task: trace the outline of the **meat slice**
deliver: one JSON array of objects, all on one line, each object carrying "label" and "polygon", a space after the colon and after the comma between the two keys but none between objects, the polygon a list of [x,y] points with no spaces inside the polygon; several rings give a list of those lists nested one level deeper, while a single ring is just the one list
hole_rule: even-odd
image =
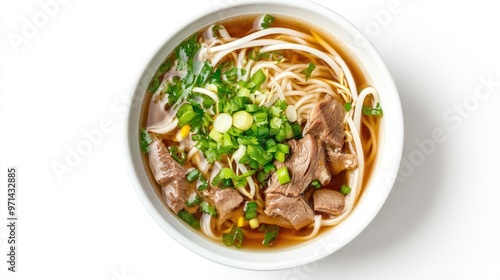
[{"label": "meat slice", "polygon": [[275,216],[271,217],[267,215],[264,213],[258,213],[257,215],[257,219],[260,225],[261,224],[272,224],[277,225],[284,228],[292,229],[294,228],[290,222],[284,218],[280,216]]},{"label": "meat slice", "polygon": [[318,189],[313,193],[313,197],[314,211],[320,212],[337,216],[342,213],[345,206],[345,199],[344,195],[336,191],[328,189]]},{"label": "meat slice", "polygon": [[304,129],[303,134],[311,134],[318,140],[325,143],[328,148],[336,151],[340,151],[344,145],[345,131],[344,133],[343,120],[345,111],[342,105],[334,98],[327,94],[310,112],[308,123]]},{"label": "meat slice", "polygon": [[152,142],[148,147],[149,164],[152,172],[156,181],[162,186],[164,186],[170,181],[177,178],[182,177],[187,173],[187,169],[181,165],[171,157],[171,155],[166,146],[161,139],[151,134]]},{"label": "meat slice", "polygon": [[163,198],[166,203],[171,210],[176,214],[181,210],[186,208],[186,202],[188,199],[190,194],[195,191],[192,185],[187,180],[179,179],[175,179],[167,182],[162,188]]},{"label": "meat slice", "polygon": [[280,216],[290,222],[293,227],[297,230],[313,222],[314,218],[314,213],[313,211],[304,199],[300,196],[289,197],[282,194],[276,193],[270,193],[266,195],[265,208],[265,213],[271,217],[276,216]]},{"label": "meat slice", "polygon": [[153,135],[152,136],[152,142],[148,147],[148,154],[150,167],[156,181],[162,188],[163,197],[167,205],[176,214],[185,207],[185,204],[188,199],[189,195],[195,191],[195,187],[194,184],[188,182],[185,177],[188,170],[172,158],[166,146],[161,139]]},{"label": "meat slice", "polygon": [[313,180],[319,180],[323,185],[331,179],[330,174],[326,165],[325,154],[325,150],[323,145],[317,141],[310,135],[305,135],[305,137],[300,140],[291,140],[286,143],[290,146],[290,155],[283,163],[276,161],[275,164],[276,168],[278,169],[285,165],[288,169],[292,180],[288,184],[281,185],[277,177],[276,173],[272,173],[268,186],[265,191],[267,193],[280,193],[289,196],[296,196],[303,193]]},{"label": "meat slice", "polygon": [[345,170],[350,170],[356,168],[358,165],[358,163],[356,155],[336,152],[330,149],[327,149],[327,161],[330,172],[331,171],[333,175],[337,174]]},{"label": "meat slice", "polygon": [[228,219],[231,218],[233,210],[239,206],[243,202],[243,198],[237,190],[232,188],[224,189],[215,188],[211,193],[211,200],[213,200],[213,203],[217,212],[217,216],[219,224],[221,224]]}]

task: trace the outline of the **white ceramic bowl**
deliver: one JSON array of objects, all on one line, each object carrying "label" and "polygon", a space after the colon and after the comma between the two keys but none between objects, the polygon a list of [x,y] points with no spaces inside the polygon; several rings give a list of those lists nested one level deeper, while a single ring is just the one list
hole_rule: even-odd
[{"label": "white ceramic bowl", "polygon": [[[331,10],[315,3],[307,1],[253,0],[249,1],[241,1],[239,5],[220,10],[214,10],[197,19],[177,32],[156,52],[142,72],[133,91],[132,104],[126,123],[125,135],[126,159],[131,177],[139,198],[156,222],[173,238],[190,250],[212,261],[232,267],[255,270],[273,270],[284,269],[306,264],[323,258],[338,250],[355,238],[372,221],[383,205],[391,190],[398,171],[403,145],[403,118],[398,93],[390,74],[378,53],[361,32],[345,19]],[[263,14],[265,13],[286,15],[301,19],[328,30],[338,38],[355,58],[366,72],[372,84],[379,92],[384,114],[381,125],[378,156],[369,182],[358,204],[345,222],[300,245],[285,249],[255,252],[231,248],[213,242],[194,231],[165,208],[153,189],[142,164],[138,137],[140,109],[139,105],[146,90],[147,85],[158,66],[177,44],[194,32],[220,19],[246,14]]]}]

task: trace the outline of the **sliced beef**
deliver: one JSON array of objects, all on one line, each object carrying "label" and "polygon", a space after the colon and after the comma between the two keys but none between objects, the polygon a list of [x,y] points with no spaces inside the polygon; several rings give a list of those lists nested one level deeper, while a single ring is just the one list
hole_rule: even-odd
[{"label": "sliced beef", "polygon": [[277,169],[281,168],[283,165],[287,166],[292,180],[288,184],[281,185],[277,177],[276,173],[272,173],[268,186],[265,191],[267,193],[280,193],[289,196],[296,196],[303,193],[313,180],[319,180],[323,185],[331,179],[330,174],[326,165],[324,146],[316,140],[310,135],[305,135],[305,137],[300,140],[291,140],[286,143],[290,146],[290,155],[283,163],[276,161],[275,165]]},{"label": "sliced beef", "polygon": [[327,148],[340,152],[344,144],[345,133],[344,131],[343,120],[345,111],[342,105],[334,98],[327,94],[310,112],[308,124],[304,129],[303,134],[311,134],[318,140],[325,143]]},{"label": "sliced beef", "polygon": [[301,196],[296,196],[290,197],[282,194],[276,193],[270,193],[266,195],[265,206],[265,212],[268,216],[272,217],[276,216],[280,216],[287,220],[295,229],[299,229],[313,222],[314,218],[314,212],[307,203]]},{"label": "sliced beef", "polygon": [[167,182],[162,188],[163,196],[164,200],[169,207],[176,214],[182,209],[186,208],[186,202],[188,199],[190,194],[195,191],[193,186],[187,180],[179,179],[175,179]]},{"label": "sliced beef", "polygon": [[233,210],[239,206],[243,202],[243,198],[240,194],[236,189],[229,188],[225,189],[214,188],[214,189],[211,193],[210,199],[212,200],[214,205],[217,212],[217,216],[219,224],[221,224],[232,216]]},{"label": "sliced beef", "polygon": [[344,195],[336,191],[328,189],[318,189],[313,193],[313,197],[314,211],[330,214],[336,216],[340,215],[343,211],[345,204],[345,199]]},{"label": "sliced beef", "polygon": [[355,155],[351,154],[336,152],[330,149],[327,149],[327,161],[330,172],[331,171],[333,175],[337,174],[345,170],[350,170],[356,168],[358,164],[357,158]]},{"label": "sliced beef", "polygon": [[187,172],[187,168],[182,166],[172,158],[166,146],[162,140],[153,135],[151,135],[152,141],[148,148],[149,164],[155,179],[162,188],[163,196],[166,203],[172,210],[176,214],[185,207],[185,204],[190,194],[194,192],[195,188],[194,184],[188,182],[185,178]]},{"label": "sliced beef", "polygon": [[153,135],[151,135],[152,143],[148,147],[148,152],[150,168],[153,173],[155,179],[161,186],[165,186],[167,182],[179,177],[183,177],[187,173],[187,169],[181,165],[171,157],[171,155],[166,146],[161,139]]},{"label": "sliced beef", "polygon": [[294,228],[290,222],[284,218],[280,216],[275,216],[271,217],[264,213],[259,213],[257,216],[257,221],[258,219],[259,224],[272,224],[277,225],[284,228],[292,229]]}]

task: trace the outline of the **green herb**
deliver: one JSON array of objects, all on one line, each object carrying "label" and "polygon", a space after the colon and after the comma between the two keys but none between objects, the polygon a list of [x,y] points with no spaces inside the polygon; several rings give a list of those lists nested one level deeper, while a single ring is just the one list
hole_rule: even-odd
[{"label": "green herb", "polygon": [[261,165],[264,165],[272,161],[273,157],[273,156],[269,154],[259,145],[251,145],[247,146],[247,152],[250,158],[256,161]]},{"label": "green herb", "polygon": [[169,151],[173,159],[179,163],[179,164],[184,165],[186,160],[186,155],[184,151],[178,148],[180,147],[177,146],[171,146],[169,149]]},{"label": "green herb", "polygon": [[383,116],[383,112],[381,106],[380,108],[380,103],[377,103],[377,106],[374,108],[367,106],[363,106],[362,111],[363,114],[369,116],[374,116],[381,117]]},{"label": "green herb", "polygon": [[212,31],[211,29],[213,37],[218,38],[219,36],[217,34],[219,30],[223,29],[222,26],[218,25],[215,25],[212,27]]},{"label": "green herb", "polygon": [[233,245],[238,248],[241,248],[244,238],[244,233],[242,229],[238,227],[234,226],[233,227],[229,233],[224,233],[223,236],[223,243],[227,246],[231,246]]},{"label": "green herb", "polygon": [[267,246],[271,246],[274,241],[275,241],[279,233],[280,227],[276,225],[268,225],[263,228],[259,229],[261,231],[263,230],[265,233],[264,239],[262,243],[263,245]]},{"label": "green herb", "polygon": [[202,176],[199,177],[200,183],[197,188],[200,192],[201,191],[208,189],[209,185],[207,180]]},{"label": "green herb", "polygon": [[211,205],[205,201],[200,204],[201,211],[205,213],[212,216],[217,216],[217,213],[215,207]]},{"label": "green herb", "polygon": [[186,60],[197,52],[200,47],[200,46],[197,41],[198,34],[196,33],[191,36],[191,37],[184,41],[177,47],[175,51],[177,58],[177,59]]},{"label": "green herb", "polygon": [[284,166],[280,168],[276,171],[276,174],[281,185],[283,185],[289,183],[291,180],[291,178],[289,174],[288,168],[285,166]]},{"label": "green herb", "polygon": [[284,161],[285,163],[285,155],[286,157],[285,153],[281,152],[282,151],[278,151],[274,153],[274,158],[278,161],[283,163]]},{"label": "green herb", "polygon": [[344,185],[341,185],[340,192],[344,195],[346,195],[350,193],[351,192],[351,188],[346,185],[342,184]]},{"label": "green herb", "polygon": [[311,63],[309,63],[306,69],[304,69],[301,73],[305,75],[305,80],[307,81],[310,77],[312,73],[316,68],[315,64]]},{"label": "green herb", "polygon": [[197,168],[195,168],[186,174],[186,178],[188,182],[192,182],[198,179],[199,178],[201,173],[200,172]]},{"label": "green herb", "polygon": [[186,103],[181,105],[176,115],[178,119],[178,127],[181,128],[185,125],[189,124],[193,132],[197,130],[204,124],[205,120],[205,115],[203,109],[198,106]]},{"label": "green herb", "polygon": [[267,14],[266,15],[265,14],[262,22],[261,25],[262,28],[266,29],[270,27],[274,21],[275,20],[274,16]]},{"label": "green herb", "polygon": [[178,217],[182,219],[184,221],[191,226],[196,229],[200,229],[200,224],[198,220],[190,213],[185,210],[181,210],[178,214]]},{"label": "green herb", "polygon": [[352,108],[352,103],[348,102],[347,101],[344,105],[344,108],[346,112],[349,112]]},{"label": "green herb", "polygon": [[249,220],[253,219],[257,217],[257,202],[253,201],[251,201],[246,203],[245,210],[244,218],[247,220]]},{"label": "green herb", "polygon": [[190,196],[188,200],[185,202],[186,206],[190,207],[201,204],[202,202],[202,198],[196,194],[194,196]]},{"label": "green herb", "polygon": [[141,129],[140,136],[140,147],[142,152],[144,153],[148,153],[148,147],[152,142],[151,136],[149,134],[145,129]]},{"label": "green herb", "polygon": [[321,188],[322,186],[319,180],[313,180],[310,185],[314,188],[317,189]]}]

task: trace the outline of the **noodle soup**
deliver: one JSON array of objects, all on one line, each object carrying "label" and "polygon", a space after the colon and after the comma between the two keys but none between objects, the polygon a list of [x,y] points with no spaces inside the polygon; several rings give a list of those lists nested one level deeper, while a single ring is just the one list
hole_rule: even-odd
[{"label": "noodle soup", "polygon": [[239,248],[263,249],[284,247],[306,241],[343,222],[354,209],[370,176],[376,157],[379,123],[383,114],[377,91],[363,75],[358,65],[326,31],[284,16],[263,14],[234,17],[205,27],[178,45],[157,70],[144,95],[139,132],[144,164],[157,194],[168,209],[190,227],[207,237],[227,246]]}]

